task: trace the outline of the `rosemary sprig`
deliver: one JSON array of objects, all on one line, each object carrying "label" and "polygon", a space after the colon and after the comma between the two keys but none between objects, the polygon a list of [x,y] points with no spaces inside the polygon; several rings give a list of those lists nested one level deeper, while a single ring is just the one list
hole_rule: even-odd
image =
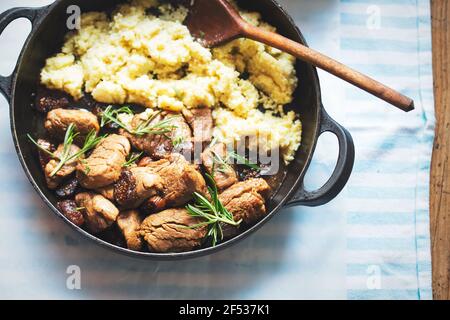
[{"label": "rosemary sprig", "polygon": [[257,170],[261,170],[261,168],[256,164],[251,163],[248,159],[238,154],[234,151],[230,151],[232,152],[229,152],[227,157],[230,159],[233,159],[237,161],[237,165],[238,164],[244,165],[252,169]]},{"label": "rosemary sprig", "polygon": [[184,143],[184,137],[182,136],[179,136],[175,137],[172,141],[172,143],[174,148],[178,148],[180,145]]},{"label": "rosemary sprig", "polygon": [[[86,138],[83,146],[80,150],[73,154],[71,154],[71,147],[75,138],[79,136],[79,132],[75,132],[75,126],[72,122],[68,127],[65,135],[63,145],[63,149],[60,156],[58,156],[54,153],[47,152],[54,159],[59,160],[58,164],[55,168],[50,174],[50,178],[55,175],[68,163],[79,158],[80,157],[90,150],[96,147],[97,145],[105,136],[97,137],[97,133],[93,130],[88,134]],[[32,137],[28,135],[29,139],[42,150],[44,149],[36,143]]]},{"label": "rosemary sprig", "polygon": [[212,171],[213,175],[215,171],[217,171],[225,174],[231,170],[233,170],[233,168],[228,164],[227,160],[222,158],[219,154],[212,150],[211,149],[211,153],[213,156]]},{"label": "rosemary sprig", "polygon": [[[59,158],[60,161],[58,165],[50,175],[50,176],[54,176],[63,166],[73,160],[77,159],[89,151],[97,146],[98,144],[105,136],[97,137],[97,134],[95,130],[91,130],[91,132],[87,135],[84,143],[82,148],[77,152],[71,155],[70,153],[71,147],[73,143],[74,138],[80,134],[75,132],[75,127],[72,122],[69,126],[67,130],[63,145],[64,145],[62,154]],[[87,168],[89,172],[91,168]]]},{"label": "rosemary sprig", "polygon": [[223,205],[219,199],[218,194],[218,190],[213,178],[209,175],[206,175],[208,185],[208,190],[211,196],[211,201],[207,199],[202,195],[196,192],[194,194],[194,205],[186,205],[186,209],[191,216],[204,219],[205,221],[189,227],[187,228],[197,228],[205,226],[208,226],[208,232],[206,236],[207,238],[211,238],[213,247],[220,241],[223,240],[223,235],[222,224],[226,224],[237,227],[241,224],[242,220],[238,221],[234,221],[233,214],[228,211]]},{"label": "rosemary sprig", "polygon": [[[230,164],[229,164],[233,158],[237,163],[248,167],[255,170],[261,170],[261,168],[256,164],[251,163],[249,160],[233,151],[229,151],[225,159],[224,159],[218,154],[215,151],[211,150],[211,152],[213,156],[213,163],[212,172],[217,171],[224,173],[226,173],[230,170],[232,170],[232,168]],[[217,170],[216,168],[217,165]]]},{"label": "rosemary sprig", "polygon": [[123,122],[118,119],[118,115],[121,114],[125,113],[130,115],[134,115],[133,111],[127,106],[122,107],[118,109],[113,109],[113,106],[108,106],[101,114],[101,127],[103,127],[108,124],[110,123],[114,123],[118,125],[120,127],[124,129],[127,129],[127,127]]},{"label": "rosemary sprig", "polygon": [[146,120],[141,123],[135,128],[131,128],[120,120],[118,117],[120,113],[121,114],[125,113],[130,115],[134,115],[134,112],[128,107],[122,107],[114,110],[112,106],[108,106],[101,114],[101,125],[102,127],[110,123],[114,123],[131,134],[138,136],[142,136],[148,134],[160,135],[164,135],[170,132],[177,127],[171,124],[172,120],[178,116],[171,117],[163,120],[153,125],[152,122],[160,112],[154,114]]},{"label": "rosemary sprig", "polygon": [[142,152],[138,154],[135,154],[133,157],[133,153],[130,157],[129,160],[125,162],[122,166],[122,167],[126,168],[132,166],[143,154],[143,152]]},{"label": "rosemary sprig", "polygon": [[213,147],[218,141],[218,138],[217,137],[213,137],[213,138],[210,143],[209,146],[209,148]]},{"label": "rosemary sprig", "polygon": [[53,158],[56,158],[56,155],[43,147],[36,141],[34,140],[30,134],[27,134],[28,139],[39,149],[49,155]]},{"label": "rosemary sprig", "polygon": [[81,162],[84,166],[84,172],[87,176],[90,173],[91,169],[88,163],[84,158],[82,161],[81,159]]},{"label": "rosemary sprig", "polygon": [[66,132],[63,145],[63,150],[61,154],[62,155],[58,157],[59,161],[59,162],[55,169],[54,169],[50,175],[52,177],[58,172],[62,169],[62,168],[68,161],[69,157],[71,157],[70,152],[74,139],[80,134],[75,132],[75,126],[72,122],[68,127],[66,131]]},{"label": "rosemary sprig", "polygon": [[179,116],[170,117],[159,122],[155,124],[150,124],[153,119],[159,114],[157,112],[154,116],[143,122],[135,129],[133,129],[130,133],[134,135],[140,136],[148,134],[159,135],[165,135],[173,131],[177,127],[171,124],[174,119]]}]

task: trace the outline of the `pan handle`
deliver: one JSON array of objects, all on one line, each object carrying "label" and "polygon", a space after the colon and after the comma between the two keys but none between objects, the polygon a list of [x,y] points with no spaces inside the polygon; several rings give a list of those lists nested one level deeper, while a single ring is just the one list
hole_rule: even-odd
[{"label": "pan handle", "polygon": [[[47,10],[51,6],[46,6],[42,7],[34,8],[24,7],[12,8],[0,14],[0,35],[8,25],[13,21],[19,18],[27,18],[32,24],[32,28],[35,28],[36,23],[39,19]],[[17,65],[12,74],[8,76],[0,76],[0,91],[9,102],[11,98],[11,91],[12,83],[17,67]]]},{"label": "pan handle", "polygon": [[336,167],[330,179],[326,182],[324,186],[315,191],[306,191],[303,182],[300,188],[288,202],[286,206],[295,206],[299,205],[313,207],[323,205],[334,199],[342,190],[345,186],[351,174],[353,168],[355,155],[354,143],[352,137],[348,131],[330,117],[322,106],[321,124],[320,135],[326,132],[331,132],[337,136],[339,144],[339,155]]}]

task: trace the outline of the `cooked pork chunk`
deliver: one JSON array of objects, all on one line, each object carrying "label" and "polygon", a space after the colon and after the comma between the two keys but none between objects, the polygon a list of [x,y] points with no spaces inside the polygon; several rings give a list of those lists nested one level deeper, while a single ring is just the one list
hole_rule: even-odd
[{"label": "cooked pork chunk", "polygon": [[129,211],[125,211],[120,213],[117,219],[117,224],[126,242],[128,249],[133,250],[140,251],[142,248],[142,239],[139,233],[139,229],[142,222],[139,212],[135,210],[131,210]]},{"label": "cooked pork chunk", "polygon": [[85,110],[54,109],[49,112],[44,125],[49,134],[55,138],[61,140],[63,140],[68,127],[72,123],[76,126],[76,131],[80,133],[78,137],[74,140],[80,145],[83,143],[86,136],[93,130],[98,133],[100,127],[96,116],[90,112]]},{"label": "cooked pork chunk", "polygon": [[152,213],[159,212],[167,208],[168,207],[167,202],[164,197],[160,195],[156,195],[147,200],[145,204],[142,208],[145,212]]},{"label": "cooked pork chunk", "polygon": [[[161,159],[167,156],[173,152],[189,155],[192,153],[192,133],[190,128],[181,115],[172,113],[163,112],[153,118],[149,125],[155,125],[163,121],[169,120],[168,125],[174,127],[172,131],[163,135],[161,134],[148,134],[141,136],[133,135],[122,129],[120,133],[130,139],[133,146],[137,149],[145,152],[154,159]],[[131,128],[137,128],[148,116],[146,113],[135,115],[131,123]]]},{"label": "cooked pork chunk", "polygon": [[89,157],[83,161],[80,162],[77,168],[77,177],[83,187],[89,189],[95,189],[104,187],[112,184],[119,179],[123,166],[130,151],[130,142],[123,136],[114,134],[107,137],[100,142]]},{"label": "cooked pork chunk", "polygon": [[95,191],[103,196],[107,199],[111,201],[115,201],[114,196],[114,184],[113,184],[100,188],[96,189]]},{"label": "cooked pork chunk", "polygon": [[237,175],[232,165],[220,163],[217,158],[219,158],[223,161],[226,161],[227,157],[227,148],[225,144],[221,143],[218,143],[208,148],[203,152],[201,157],[203,165],[208,173],[213,177],[219,190],[220,191],[225,189],[238,182]]},{"label": "cooked pork chunk", "polygon": [[207,231],[207,227],[192,228],[188,228],[202,222],[199,218],[194,218],[184,209],[169,209],[156,214],[151,215],[144,220],[140,228],[140,234],[144,239],[147,244],[150,251],[162,253],[167,252],[182,252],[192,250],[201,245],[206,235]]},{"label": "cooked pork chunk", "polygon": [[[150,198],[147,204],[147,208],[151,213],[164,208],[178,207],[183,205],[190,201],[194,192],[205,194],[207,194],[206,183],[203,177],[195,165],[190,164],[183,156],[176,154],[172,154],[169,158],[146,163],[146,168],[150,169],[155,173],[160,176],[162,187],[162,195]],[[163,198],[163,206],[161,203],[161,198]]]},{"label": "cooked pork chunk", "polygon": [[114,190],[114,196],[116,201],[121,207],[131,209],[136,208],[149,198],[158,194],[163,189],[161,177],[150,168],[146,167],[134,167],[134,168],[123,170],[118,181],[115,183]]},{"label": "cooked pork chunk", "polygon": [[111,226],[116,220],[119,214],[119,210],[115,207],[113,203],[102,196],[94,193],[88,193],[87,192],[78,194],[75,198],[77,205],[82,210],[80,210],[83,215],[87,229],[93,233],[98,233],[103,231]]},{"label": "cooked pork chunk", "polygon": [[233,215],[235,221],[243,220],[243,223],[248,224],[252,224],[264,217],[266,213],[265,200],[270,196],[270,187],[264,179],[259,178],[257,179],[251,179],[237,183],[227,189],[218,196],[220,200],[227,210],[229,210]]},{"label": "cooked pork chunk", "polygon": [[184,109],[183,114],[186,120],[190,126],[192,130],[193,134],[193,139],[195,150],[201,152],[206,145],[211,141],[213,132],[213,123],[212,112],[210,108],[202,108],[198,109]]},{"label": "cooked pork chunk", "polygon": [[[45,167],[44,171],[47,185],[50,189],[55,189],[66,179],[75,172],[78,160],[74,159],[68,162],[57,172],[52,176],[53,171],[56,169],[60,162],[60,161],[56,159],[51,159]],[[64,145],[61,144],[54,153],[57,157],[61,157],[63,153],[64,149]],[[71,145],[70,148],[69,155],[73,155],[79,151],[81,151],[79,147],[75,145]]]}]

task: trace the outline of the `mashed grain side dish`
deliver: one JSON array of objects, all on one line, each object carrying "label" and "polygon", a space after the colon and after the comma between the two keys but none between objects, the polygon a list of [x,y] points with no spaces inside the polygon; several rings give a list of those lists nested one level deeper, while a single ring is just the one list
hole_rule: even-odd
[{"label": "mashed grain side dish", "polygon": [[[176,7],[153,0],[136,0],[120,6],[109,16],[100,12],[83,13],[81,20],[81,29],[68,35],[60,53],[48,59],[41,73],[41,83],[49,88],[65,91],[77,100],[87,93],[99,102],[117,105],[138,104],[149,108],[181,113],[183,109],[212,108],[215,123],[214,136],[221,142],[229,143],[245,135],[267,136],[270,140],[259,147],[267,150],[279,146],[285,163],[291,161],[301,142],[301,124],[294,112],[284,112],[283,106],[291,102],[298,82],[294,69],[295,58],[278,50],[248,39],[238,39],[218,48],[208,49],[204,47],[191,36],[188,29],[182,23],[188,11],[182,6]],[[264,22],[258,13],[241,11],[242,16],[250,23],[275,32],[273,27]]]},{"label": "mashed grain side dish", "polygon": [[258,146],[250,145],[250,148],[255,149],[258,147],[265,151],[272,150],[279,146],[280,152],[287,163],[294,159],[293,155],[296,150],[292,147],[300,145],[300,134],[295,134],[301,132],[302,128],[300,120],[296,120],[296,114],[292,111],[288,112],[285,116],[281,117],[274,116],[270,110],[264,113],[257,109],[249,111],[247,118],[243,118],[238,116],[231,111],[223,108],[214,109],[213,115],[216,125],[214,131],[214,135],[218,140],[227,144],[231,144],[235,141],[241,141],[241,137],[256,137]]}]

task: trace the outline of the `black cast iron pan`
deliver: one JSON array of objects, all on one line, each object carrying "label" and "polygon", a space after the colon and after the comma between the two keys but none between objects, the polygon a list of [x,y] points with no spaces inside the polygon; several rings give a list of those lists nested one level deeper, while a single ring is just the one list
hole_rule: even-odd
[{"label": "black cast iron pan", "polygon": [[[32,29],[20,55],[14,72],[9,77],[0,77],[0,89],[10,104],[10,116],[11,130],[18,157],[30,182],[44,201],[56,215],[86,237],[101,245],[118,252],[137,257],[159,260],[190,258],[213,253],[240,241],[259,228],[283,208],[291,206],[319,206],[327,203],[338,195],[350,177],[354,161],[354,146],[352,138],[348,131],[329,117],[322,104],[319,79],[315,68],[298,60],[296,70],[300,82],[291,106],[300,116],[303,124],[302,145],[296,154],[295,159],[288,167],[286,177],[276,193],[267,205],[269,213],[264,219],[238,236],[214,247],[205,248],[190,252],[162,254],[130,251],[104,241],[69,222],[55,207],[57,201],[56,197],[47,187],[36,156],[34,147],[26,138],[27,133],[37,136],[44,134],[43,121],[30,108],[32,101],[32,94],[36,89],[40,72],[47,58],[60,50],[64,36],[67,32],[66,21],[69,16],[66,9],[72,5],[78,5],[83,12],[95,10],[107,10],[118,4],[119,0],[110,1],[98,0],[58,0],[49,6],[38,8],[14,8],[0,14],[0,33],[15,19],[23,17],[31,21]],[[331,132],[337,136],[339,144],[339,154],[337,164],[333,174],[326,184],[318,190],[311,192],[305,190],[303,180],[313,155],[318,138],[323,132]],[[306,45],[303,36],[290,17],[274,0],[242,0],[237,2],[244,8],[260,12],[265,20],[275,26],[281,34]]]}]

